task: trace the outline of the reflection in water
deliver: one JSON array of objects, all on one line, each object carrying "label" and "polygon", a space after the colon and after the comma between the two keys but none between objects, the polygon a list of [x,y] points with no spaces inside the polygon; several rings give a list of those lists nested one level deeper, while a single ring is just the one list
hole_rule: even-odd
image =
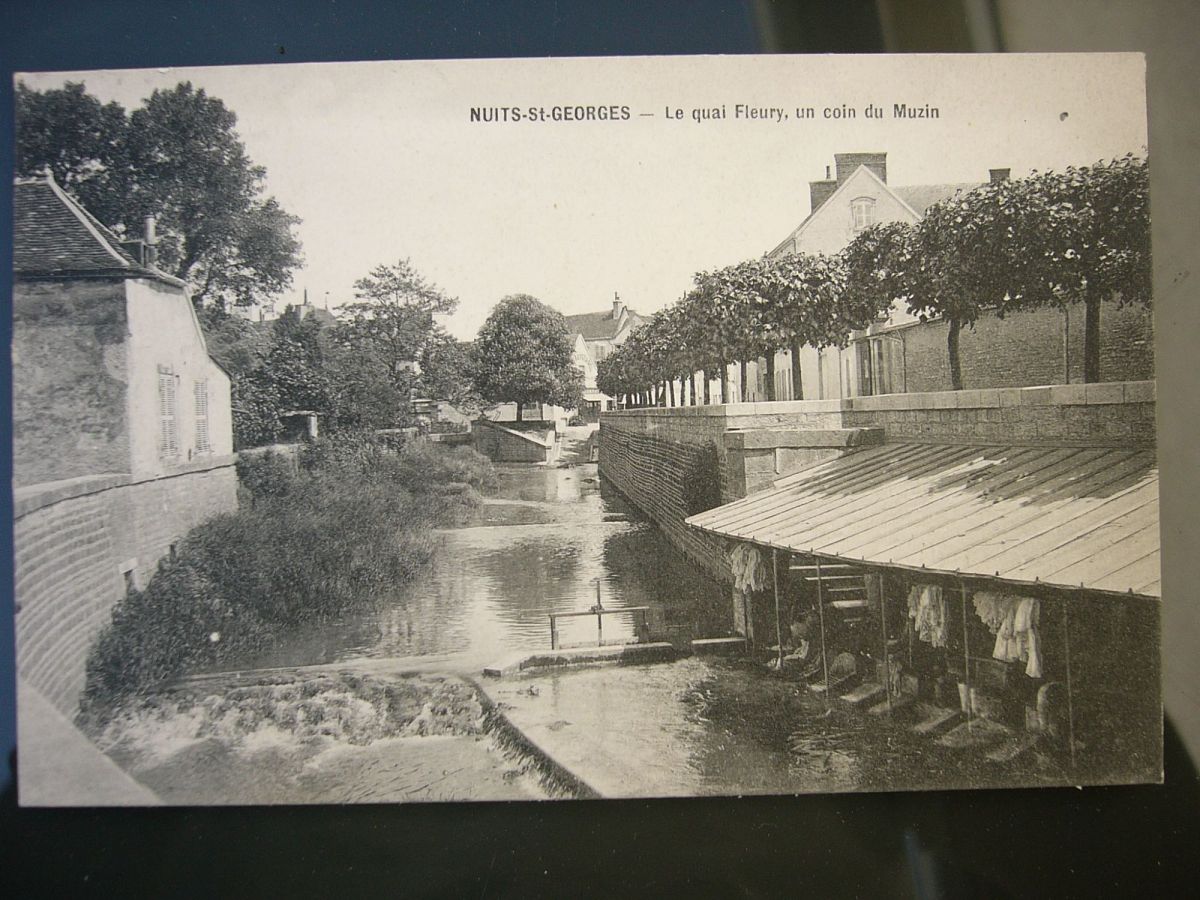
[{"label": "reflection in water", "polygon": [[[446,671],[474,672],[512,652],[549,649],[549,612],[587,611],[599,597],[606,608],[649,606],[651,627],[660,636],[714,636],[728,633],[730,613],[721,587],[684,560],[653,527],[614,494],[601,490],[594,463],[571,468],[508,467],[500,469],[497,487],[466,527],[440,530],[432,562],[418,579],[341,621],[322,623],[285,635],[273,649],[223,663],[226,669],[311,665],[360,658],[438,657]],[[596,619],[582,617],[559,622],[563,645],[596,643]],[[633,615],[604,617],[604,641],[633,640]]]}]

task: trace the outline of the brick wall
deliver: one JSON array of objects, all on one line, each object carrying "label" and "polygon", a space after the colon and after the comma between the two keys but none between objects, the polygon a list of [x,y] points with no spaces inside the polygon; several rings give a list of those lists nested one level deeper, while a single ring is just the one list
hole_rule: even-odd
[{"label": "brick wall", "polygon": [[[960,331],[960,355],[964,388],[1018,387],[1064,383],[1063,312],[1045,309],[1013,314],[1001,320],[989,311],[971,328]],[[1118,309],[1114,303],[1104,303],[1101,314],[1101,378],[1105,381],[1136,381],[1154,378],[1153,329],[1151,311],[1133,305]],[[947,348],[947,325],[940,321],[916,325],[893,332],[904,341],[905,385],[909,392],[950,391],[951,386]],[[1070,309],[1069,328],[1070,382],[1083,381],[1084,310],[1080,303]]]},{"label": "brick wall", "polygon": [[89,647],[125,590],[124,570],[131,567],[136,586],[145,586],[159,561],[192,528],[215,515],[236,509],[236,476],[231,457],[209,460],[173,476],[136,481],[127,475],[88,476],[18,489],[14,497],[14,562],[18,675],[69,717],[74,714],[84,682],[84,667]]},{"label": "brick wall", "polygon": [[[689,515],[687,498],[696,491],[690,480],[697,471],[703,470],[714,449],[717,453],[716,489],[724,503],[729,497],[721,439],[724,429],[724,415],[704,415],[690,410],[717,411],[717,407],[696,407],[683,410],[640,410],[602,415],[599,436],[599,470],[602,476],[659,527],[674,546],[712,576],[727,581],[731,580],[725,543],[719,539],[687,527],[682,522]],[[692,413],[676,416],[661,415],[668,412]]]},{"label": "brick wall", "polygon": [[99,472],[129,471],[129,427],[126,403],[126,312],[123,282],[84,281],[68,282],[15,282],[13,289],[13,482],[19,486]]}]

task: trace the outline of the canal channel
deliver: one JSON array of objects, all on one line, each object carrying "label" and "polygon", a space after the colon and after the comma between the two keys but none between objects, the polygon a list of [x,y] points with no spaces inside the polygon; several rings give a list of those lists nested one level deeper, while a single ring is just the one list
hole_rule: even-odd
[{"label": "canal channel", "polygon": [[[162,693],[117,717],[95,738],[105,752],[170,803],[376,802],[560,797],[536,759],[521,754],[492,726],[471,683],[485,666],[514,653],[545,651],[550,647],[549,614],[585,611],[599,601],[607,609],[646,606],[652,631],[686,646],[692,638],[728,635],[732,617],[727,588],[704,575],[670,546],[656,527],[600,482],[594,462],[567,467],[500,467],[496,486],[469,521],[436,534],[432,560],[423,576],[348,618],[288,634],[271,649],[233,661]],[[525,675],[487,687],[496,707],[517,713],[554,743],[559,762],[603,796],[638,796],[814,792],[979,782],[951,757],[880,721],[825,703],[753,660],[690,657],[671,663],[594,667]],[[563,645],[596,643],[594,616],[560,620]],[[636,616],[605,616],[605,641],[634,640]]]}]

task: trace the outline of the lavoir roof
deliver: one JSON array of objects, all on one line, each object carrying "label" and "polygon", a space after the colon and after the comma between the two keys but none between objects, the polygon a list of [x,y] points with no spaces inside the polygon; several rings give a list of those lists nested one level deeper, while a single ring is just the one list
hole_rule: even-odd
[{"label": "lavoir roof", "polygon": [[780,480],[770,489],[688,518],[686,523],[707,532],[792,552],[953,575],[1154,597],[1161,597],[1157,464],[1153,449],[949,446],[922,444],[889,444],[847,455]]}]

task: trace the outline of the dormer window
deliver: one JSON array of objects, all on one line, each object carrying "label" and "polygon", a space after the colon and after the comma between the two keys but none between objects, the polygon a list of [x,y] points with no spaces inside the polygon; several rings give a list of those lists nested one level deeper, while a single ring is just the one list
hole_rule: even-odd
[{"label": "dormer window", "polygon": [[859,232],[875,224],[875,202],[873,198],[863,197],[855,199],[851,202],[851,208],[853,229],[855,233]]}]

